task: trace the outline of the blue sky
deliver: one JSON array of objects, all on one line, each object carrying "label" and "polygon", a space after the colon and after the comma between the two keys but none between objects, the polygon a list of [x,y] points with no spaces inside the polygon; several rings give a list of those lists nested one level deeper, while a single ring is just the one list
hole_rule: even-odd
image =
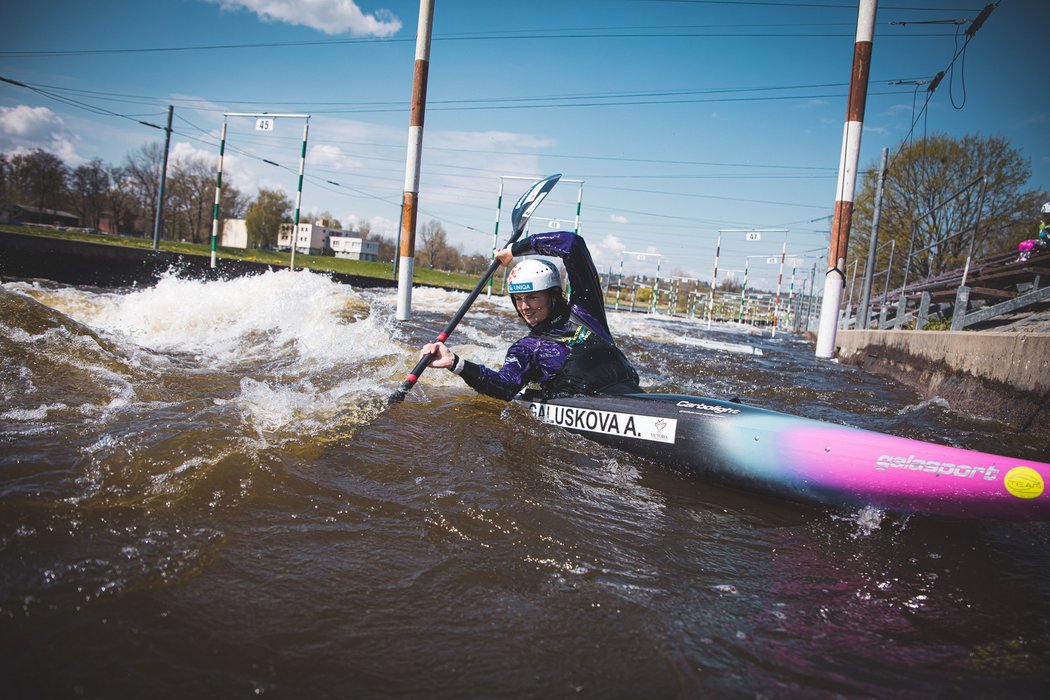
[{"label": "blue sky", "polygon": [[[827,245],[857,20],[857,3],[844,0],[725,2],[710,0],[536,0],[532,2],[436,0],[420,186],[420,222],[437,219],[465,252],[487,252],[492,242],[500,175],[535,176],[556,172],[582,181],[582,227],[601,269],[617,268],[625,250],[660,254],[641,261],[626,255],[625,271],[669,273],[710,279],[719,229],[786,228],[788,248],[808,270]],[[215,163],[224,112],[290,112],[311,114],[302,211],[330,211],[344,222],[369,221],[376,232],[396,235],[405,171],[409,103],[419,7],[417,0],[100,0],[94,3],[41,0],[6,4],[0,12],[0,75],[37,89],[0,83],[0,152],[47,148],[73,165],[98,157],[111,164],[163,134],[138,122],[163,123],[169,103],[175,106],[172,158],[200,155]],[[979,0],[883,0],[878,11],[862,149],[862,167],[875,167],[881,149],[930,132],[1003,136],[1032,162],[1032,188],[1050,190],[1049,3],[1038,0],[1002,0],[961,56],[963,32],[985,4]],[[253,120],[230,118],[223,179],[248,193],[279,186],[294,196],[303,121],[279,120],[274,134],[256,133]],[[755,243],[731,232],[723,235],[719,279],[751,261],[752,284],[776,278],[765,258],[779,253],[785,234],[767,234]],[[565,182],[545,201],[532,230],[573,221],[578,185]],[[940,70],[949,70],[924,112],[926,83]],[[507,179],[503,221],[523,182]]]}]

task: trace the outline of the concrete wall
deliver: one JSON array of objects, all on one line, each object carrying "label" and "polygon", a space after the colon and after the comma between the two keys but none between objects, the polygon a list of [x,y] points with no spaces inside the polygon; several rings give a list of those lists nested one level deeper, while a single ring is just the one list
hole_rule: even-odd
[{"label": "concrete wall", "polygon": [[1050,410],[1047,405],[1050,394],[1050,333],[1026,333],[902,331],[861,331],[838,331],[836,342],[838,360],[877,373],[890,376],[913,386],[927,398],[939,396],[960,409],[1001,422],[1015,430],[1022,431],[1050,448]]}]

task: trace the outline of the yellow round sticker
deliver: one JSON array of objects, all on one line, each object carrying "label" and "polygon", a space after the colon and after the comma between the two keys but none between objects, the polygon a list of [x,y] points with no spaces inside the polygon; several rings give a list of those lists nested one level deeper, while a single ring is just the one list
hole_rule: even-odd
[{"label": "yellow round sticker", "polygon": [[1042,476],[1032,468],[1022,466],[1013,468],[1006,474],[1003,482],[1008,492],[1014,496],[1023,499],[1031,499],[1040,496],[1044,490],[1044,481]]}]

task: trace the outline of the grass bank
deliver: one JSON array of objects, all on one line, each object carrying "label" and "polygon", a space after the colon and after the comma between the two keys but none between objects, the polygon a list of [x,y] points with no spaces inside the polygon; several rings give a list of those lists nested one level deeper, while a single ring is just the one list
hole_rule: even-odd
[{"label": "grass bank", "polygon": [[[20,234],[152,250],[152,238],[146,238],[95,233],[76,229],[55,229],[44,227],[0,224],[0,230]],[[393,279],[391,264],[383,262],[359,261],[327,256],[308,255],[296,253],[296,269],[303,268],[321,272],[332,272],[386,280]],[[413,276],[414,283],[418,284],[472,290],[479,277],[424,268],[416,267]],[[273,251],[220,247],[215,251],[218,259],[242,260],[284,267],[290,266],[290,253]],[[163,240],[159,244],[160,250],[177,254],[210,257],[211,253],[210,244]]]}]

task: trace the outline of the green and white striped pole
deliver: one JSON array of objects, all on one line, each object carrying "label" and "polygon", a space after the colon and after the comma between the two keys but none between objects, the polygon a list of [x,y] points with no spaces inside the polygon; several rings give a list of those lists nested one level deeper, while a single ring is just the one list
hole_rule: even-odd
[{"label": "green and white striped pole", "polygon": [[[497,204],[492,250],[492,260],[495,260],[495,253],[498,247],[498,232],[504,186],[503,178],[501,176],[499,186]],[[491,298],[495,274],[489,277],[487,296]]]},{"label": "green and white striped pole", "polygon": [[223,162],[228,122],[225,116],[222,130],[216,180],[216,187],[213,211],[213,220],[211,246],[210,267],[215,269],[216,265],[216,256],[220,208]]},{"label": "green and white striped pole", "polygon": [[579,184],[577,202],[576,212],[574,233],[579,234],[580,224],[580,217],[582,201],[582,191],[583,183],[582,180]]},{"label": "green and white striped pole", "polygon": [[656,314],[657,312],[658,303],[659,297],[660,266],[662,261],[662,255],[656,254],[657,260],[656,274],[654,279],[653,290],[650,313]]},{"label": "green and white striped pole", "polygon": [[304,126],[303,137],[300,161],[294,219],[290,261],[290,270],[294,271],[295,267],[295,256],[297,244],[301,201],[308,133],[309,129],[309,116],[307,116]]}]

